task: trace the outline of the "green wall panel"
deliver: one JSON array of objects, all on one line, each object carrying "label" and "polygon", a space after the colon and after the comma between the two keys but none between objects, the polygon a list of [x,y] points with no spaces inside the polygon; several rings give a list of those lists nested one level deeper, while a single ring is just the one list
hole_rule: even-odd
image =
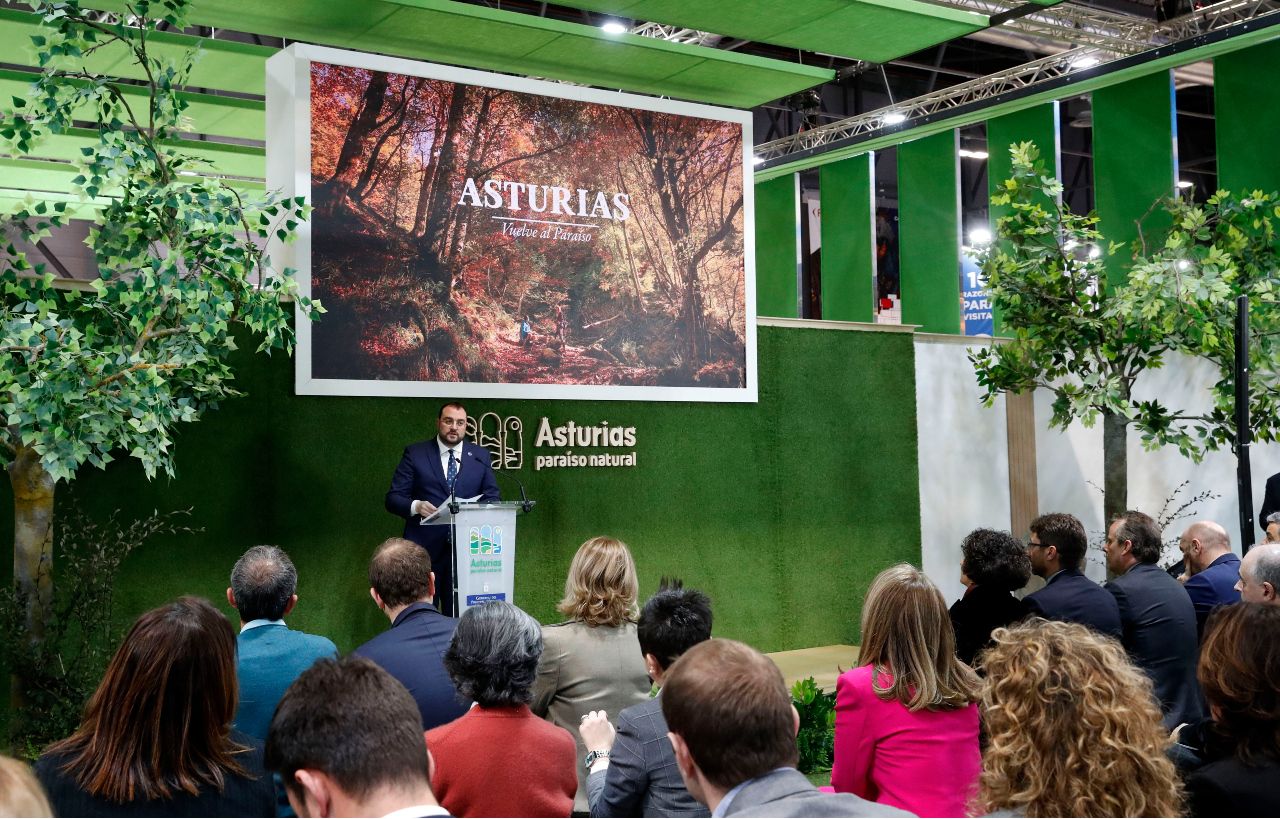
[{"label": "green wall panel", "polygon": [[1280,190],[1280,152],[1276,148],[1276,140],[1280,130],[1280,84],[1274,80],[1280,76],[1280,39],[1218,57],[1214,62],[1214,84],[1218,187],[1236,191],[1261,189],[1268,192]]},{"label": "green wall panel", "polygon": [[[768,651],[857,641],[861,599],[874,574],[895,561],[921,561],[912,341],[911,334],[759,327],[760,401],[756,404],[469,400],[471,412],[516,415],[523,421],[525,463],[517,474],[540,505],[520,522],[515,601],[544,622],[554,622],[571,556],[582,541],[599,533],[621,537],[633,548],[645,597],[654,591],[662,575],[676,575],[713,597],[717,635],[742,639]],[[404,445],[432,435],[439,399],[294,397],[292,362],[281,356],[256,358],[237,352],[238,385],[249,397],[227,402],[200,423],[183,426],[175,442],[179,477],[146,482],[135,462],[115,462],[105,472],[87,468],[71,488],[59,487],[61,503],[73,494],[95,517],[120,508],[124,516],[193,506],[192,524],[203,532],[155,540],[127,559],[116,595],[116,619],[124,624],[142,611],[182,594],[199,594],[223,606],[230,567],[247,546],[279,543],[298,565],[300,601],[290,625],[330,636],[345,652],[388,626],[367,595],[367,560],[380,540],[399,533],[402,523],[383,509],[383,497]],[[551,423],[622,424],[636,427],[636,468],[535,470],[535,433],[544,415]],[[11,495],[0,501],[0,526],[12,530]],[[497,480],[506,498],[519,497],[515,482],[500,472]]]},{"label": "green wall panel", "polygon": [[924,332],[959,334],[960,330],[960,224],[957,131],[947,131],[900,145],[898,149],[898,185],[900,270],[902,294],[902,323],[920,325]]},{"label": "green wall panel", "polygon": [[822,166],[820,170],[822,313],[824,319],[865,322],[873,321],[873,292],[875,251],[874,232],[874,203],[873,154],[870,153]]},{"label": "green wall panel", "polygon": [[794,318],[799,316],[798,281],[799,208],[797,179],[793,174],[755,185],[755,242],[757,315]]},{"label": "green wall panel", "polygon": [[1124,283],[1133,257],[1131,246],[1139,237],[1138,221],[1142,219],[1142,232],[1149,235],[1168,224],[1168,216],[1161,208],[1151,209],[1158,200],[1173,194],[1176,170],[1174,96],[1171,72],[1160,72],[1097,90],[1092,94],[1094,176],[1095,202],[1100,231],[1107,241],[1123,243],[1126,247],[1106,256],[1108,281],[1113,287]]},{"label": "green wall panel", "polygon": [[[1047,173],[1060,178],[1059,106],[1056,100],[1045,104],[995,117],[987,121],[988,165],[989,193],[994,193],[1012,174],[1012,163],[1009,149],[1011,145],[1029,141],[1036,143]],[[998,219],[1010,212],[1010,207],[990,204],[989,217],[994,237]],[[993,310],[997,335],[1004,335],[999,310]]]}]

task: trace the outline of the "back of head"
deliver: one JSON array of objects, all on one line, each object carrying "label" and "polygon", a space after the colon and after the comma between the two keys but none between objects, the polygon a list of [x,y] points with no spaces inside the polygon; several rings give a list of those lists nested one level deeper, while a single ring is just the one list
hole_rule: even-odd
[{"label": "back of head", "polygon": [[700,591],[684,588],[676,581],[669,584],[664,580],[658,591],[643,605],[638,622],[638,637],[642,653],[653,655],[661,668],[665,669],[691,647],[710,638],[712,627],[712,613],[710,599]]},{"label": "back of head", "polygon": [[543,646],[541,627],[535,619],[511,603],[494,600],[468,609],[461,617],[451,643],[443,658],[444,665],[459,693],[485,707],[508,707],[530,703]]},{"label": "back of head", "polygon": [[0,817],[53,817],[52,809],[38,781],[29,767],[23,762],[0,754]]},{"label": "back of head", "polygon": [[795,712],[781,672],[773,662],[752,647],[732,640],[710,639],[692,647],[676,660],[668,671],[662,695],[662,710],[670,731],[681,737],[702,774],[717,787],[728,789],[780,767],[794,767],[798,761]]},{"label": "back of head", "polygon": [[393,537],[386,540],[377,548],[371,560],[369,570],[369,583],[386,606],[392,608],[430,600],[430,587],[431,561],[426,549],[404,538]]},{"label": "back of head", "polygon": [[1029,529],[1037,538],[1042,546],[1053,546],[1057,548],[1061,569],[1078,569],[1084,561],[1087,549],[1087,535],[1081,522],[1075,516],[1064,513],[1048,513],[1038,517],[1030,524]]},{"label": "back of head", "polygon": [[1011,592],[1025,586],[1031,576],[1031,564],[1023,544],[1009,533],[990,529],[977,529],[966,536],[961,545],[965,574],[977,585]]},{"label": "back of head", "polygon": [[638,594],[638,580],[634,561],[626,544],[619,540],[607,537],[593,537],[582,544],[572,560],[565,586],[565,596],[557,607],[564,615],[592,626],[616,626],[635,619]]},{"label": "back of head", "polygon": [[896,699],[910,710],[959,708],[975,701],[978,695],[978,681],[973,671],[955,657],[955,634],[942,594],[921,571],[908,564],[898,564],[881,572],[870,585],[862,612],[860,665],[873,665],[877,673],[889,673],[894,677],[889,688],[880,688],[878,678],[874,685],[882,700]]},{"label": "back of head", "polygon": [[227,619],[205,599],[184,597],[140,616],[108,664],[103,680],[87,704],[83,723],[71,737],[51,747],[50,752],[68,755],[64,768],[92,795],[118,802],[169,797],[176,790],[197,794],[201,786],[222,787],[225,773],[244,773],[232,755],[242,750],[227,738],[237,702],[236,637]]},{"label": "back of head", "polygon": [[992,645],[979,659],[985,672],[982,703],[988,740],[980,782],[979,811],[1009,810],[1026,816],[1172,816],[1181,814],[1179,783],[1173,766],[1164,753],[1168,742],[1149,678],[1129,661],[1120,644],[1077,623],[1051,622],[1036,618],[1021,626],[995,630]]},{"label": "back of head", "polygon": [[1198,666],[1198,674],[1204,695],[1213,713],[1215,730],[1234,746],[1237,757],[1246,762],[1255,762],[1265,758],[1280,759],[1280,607],[1258,603],[1240,603],[1217,609],[1207,623]]},{"label": "back of head", "polygon": [[1117,539],[1122,542],[1127,540],[1132,542],[1132,555],[1141,564],[1155,564],[1159,559],[1163,548],[1161,528],[1152,517],[1139,511],[1129,510],[1116,516],[1112,522],[1120,521],[1120,526],[1117,532]]},{"label": "back of head", "polygon": [[404,789],[428,784],[428,764],[420,713],[414,699],[401,683],[368,659],[352,656],[339,659],[321,659],[300,675],[283,696],[272,719],[266,740],[264,762],[267,768],[280,774],[287,788],[297,793],[296,772],[304,769],[324,772],[352,799],[359,800],[382,788]]},{"label": "back of head", "polygon": [[1280,543],[1264,543],[1253,546],[1242,560],[1241,575],[1249,574],[1251,582],[1260,586],[1265,583],[1271,584],[1271,589],[1280,591]]},{"label": "back of head", "polygon": [[257,619],[282,620],[291,598],[296,593],[297,581],[296,569],[287,554],[277,546],[261,545],[250,548],[236,563],[231,573],[230,584],[241,620],[247,623]]}]

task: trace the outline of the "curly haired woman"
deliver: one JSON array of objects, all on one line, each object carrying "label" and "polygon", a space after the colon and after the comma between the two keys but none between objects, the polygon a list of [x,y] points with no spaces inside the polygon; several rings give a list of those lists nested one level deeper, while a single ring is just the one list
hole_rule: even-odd
[{"label": "curly haired woman", "polygon": [[1036,619],[1018,627],[998,629],[993,634],[994,645],[978,659],[986,675],[981,702],[988,743],[983,757],[977,804],[978,812],[1028,816],[1123,817],[1176,816],[1182,814],[1182,795],[1174,766],[1166,756],[1167,738],[1150,680],[1130,662],[1120,644],[1079,624]]}]

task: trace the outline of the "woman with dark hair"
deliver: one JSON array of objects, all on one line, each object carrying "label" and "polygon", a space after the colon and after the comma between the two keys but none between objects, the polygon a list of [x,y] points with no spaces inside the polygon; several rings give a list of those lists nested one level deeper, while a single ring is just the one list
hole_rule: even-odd
[{"label": "woman with dark hair", "polygon": [[443,663],[459,693],[476,704],[462,717],[426,732],[426,743],[434,764],[432,789],[441,805],[455,816],[569,817],[577,787],[575,743],[570,733],[535,716],[528,707],[544,644],[538,621],[508,602],[489,602],[469,609],[462,615]]},{"label": "woman with dark hair", "polygon": [[942,595],[922,571],[905,563],[881,571],[869,588],[862,611],[860,653],[857,665],[837,679],[834,754],[831,783],[835,790],[903,809],[921,817],[964,816],[980,768],[978,700],[979,681],[974,671],[955,657],[953,632]]},{"label": "woman with dark hair", "polygon": [[186,596],[139,617],[108,664],[103,680],[87,704],[81,725],[71,736],[49,747],[36,764],[36,772],[58,816],[274,816],[275,808],[272,780],[262,773],[260,752],[233,741],[229,730],[238,699],[236,672],[236,638],[228,619],[206,600]]},{"label": "woman with dark hair", "polygon": [[[634,560],[626,544],[611,537],[593,537],[580,545],[571,562],[565,586],[565,594],[557,609],[569,620],[542,628],[545,646],[532,705],[533,712],[575,735],[579,760],[585,758],[587,751],[576,732],[583,716],[597,710],[616,715],[625,708],[647,701],[652,686],[638,639],[637,629],[639,584]],[[581,765],[577,771],[579,783],[574,809],[584,814],[589,811],[586,783],[587,769]]]},{"label": "woman with dark hair", "polygon": [[1200,817],[1245,816],[1280,816],[1280,689],[1280,607],[1256,603],[1241,603],[1217,609],[1209,618],[1199,660],[1198,677],[1212,717],[1208,741],[1209,762],[1186,778],[1190,815]]},{"label": "woman with dark hair", "polygon": [[1022,543],[1008,533],[989,529],[976,529],[962,541],[961,581],[966,587],[965,594],[950,607],[949,614],[955,632],[957,656],[972,667],[979,652],[991,644],[991,635],[994,630],[1014,623],[1024,615],[1023,606],[1011,593],[1023,587],[1030,578],[1032,569],[1030,560]]}]

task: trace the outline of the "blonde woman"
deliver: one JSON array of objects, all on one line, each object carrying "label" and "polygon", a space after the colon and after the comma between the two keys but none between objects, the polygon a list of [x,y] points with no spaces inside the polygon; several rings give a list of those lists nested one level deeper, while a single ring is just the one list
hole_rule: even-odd
[{"label": "blonde woman", "polygon": [[[652,685],[637,638],[638,582],[634,561],[625,543],[609,537],[593,537],[580,546],[572,561],[559,611],[569,619],[565,622],[543,627],[544,650],[538,673],[532,708],[535,713],[570,731],[577,741],[580,763],[587,752],[576,729],[585,715],[602,709],[614,718],[622,709],[646,700]],[[577,764],[578,790],[573,810],[587,813],[586,766]]]},{"label": "blonde woman", "polygon": [[980,765],[978,699],[979,683],[975,672],[956,658],[954,632],[942,594],[919,569],[903,563],[880,572],[869,588],[862,613],[861,650],[857,666],[838,678],[832,785],[835,789],[908,811],[922,817],[964,816],[975,791]]},{"label": "blonde woman", "polygon": [[1119,643],[1080,624],[1036,619],[1022,626],[994,631],[994,644],[978,660],[986,675],[981,700],[988,741],[982,764],[977,810],[1002,815],[1091,817],[1134,817],[1177,816],[1182,813],[1182,800],[1174,766],[1165,754],[1169,742],[1149,678],[1134,666]]}]

